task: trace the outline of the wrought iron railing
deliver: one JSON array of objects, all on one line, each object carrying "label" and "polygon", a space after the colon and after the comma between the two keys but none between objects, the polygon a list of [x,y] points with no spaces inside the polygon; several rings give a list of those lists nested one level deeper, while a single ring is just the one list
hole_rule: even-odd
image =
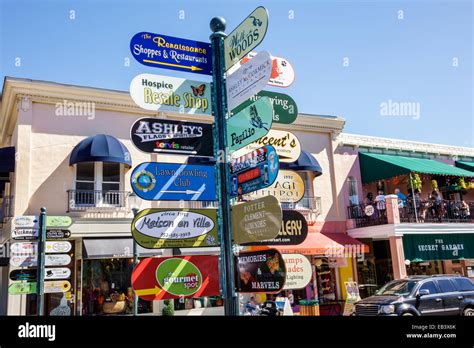
[{"label": "wrought iron railing", "polygon": [[422,222],[433,223],[474,223],[474,201],[465,202],[460,201],[438,200],[424,200],[422,201],[417,201],[415,215],[415,208],[413,202],[408,202],[399,208],[401,222],[410,223]]},{"label": "wrought iron railing", "polygon": [[387,224],[387,217],[385,205],[379,204],[377,207],[377,203],[372,204],[360,203],[347,207],[348,219],[354,220],[356,228],[363,227],[380,225]]},{"label": "wrought iron railing", "polygon": [[303,197],[300,201],[293,203],[281,203],[282,209],[295,210],[299,211],[304,217],[305,215],[306,220],[309,225],[313,225],[316,221],[317,217],[320,215],[322,210],[321,197]]},{"label": "wrought iron railing", "polygon": [[127,210],[127,198],[130,192],[126,191],[112,191],[90,190],[68,190],[68,203],[69,211],[92,211]]}]

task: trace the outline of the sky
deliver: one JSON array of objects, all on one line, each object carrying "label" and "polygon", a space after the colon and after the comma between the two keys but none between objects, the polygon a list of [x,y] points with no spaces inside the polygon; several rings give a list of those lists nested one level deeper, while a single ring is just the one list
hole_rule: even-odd
[{"label": "sky", "polygon": [[462,146],[474,147],[473,56],[473,28],[474,8],[472,0],[367,0],[363,1],[319,0],[252,1],[248,0],[193,1],[91,0],[0,0],[0,79],[9,76],[127,91],[134,76],[143,73],[148,73],[206,81],[210,80],[208,76],[144,66],[133,59],[129,48],[130,40],[135,33],[143,31],[208,42],[210,33],[209,22],[215,15],[226,18],[228,34],[259,5],[265,6],[269,13],[268,33],[256,52],[265,50],[276,56],[286,58],[295,69],[296,80],[289,88],[267,87],[272,90],[290,95],[297,103],[300,113],[339,116],[346,119],[345,132],[359,134]]}]

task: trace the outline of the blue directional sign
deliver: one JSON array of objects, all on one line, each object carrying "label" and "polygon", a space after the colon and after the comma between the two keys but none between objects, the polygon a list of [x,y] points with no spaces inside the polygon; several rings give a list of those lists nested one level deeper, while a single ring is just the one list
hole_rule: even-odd
[{"label": "blue directional sign", "polygon": [[131,52],[134,58],[139,62],[144,65],[161,68],[189,72],[208,75],[212,75],[212,58],[211,45],[207,43],[146,32],[141,32],[134,35],[131,40],[130,45]]},{"label": "blue directional sign", "polygon": [[141,198],[146,200],[161,201],[176,201],[180,200],[191,201],[216,201],[216,195],[215,171],[214,166],[181,164],[173,163],[144,162],[137,166],[133,171],[131,177],[131,185],[135,193]]}]

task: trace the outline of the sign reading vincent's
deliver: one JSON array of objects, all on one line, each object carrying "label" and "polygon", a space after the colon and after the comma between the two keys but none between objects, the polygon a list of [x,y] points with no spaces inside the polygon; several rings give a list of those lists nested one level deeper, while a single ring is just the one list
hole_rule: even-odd
[{"label": "sign reading vincent's", "polygon": [[253,192],[247,195],[246,194],[247,198],[253,199],[270,195],[274,196],[282,203],[295,203],[299,201],[303,198],[305,189],[304,182],[301,177],[297,172],[289,170],[280,170],[278,174],[277,178],[274,183],[270,186],[266,188]]},{"label": "sign reading vincent's", "polygon": [[135,103],[140,107],[147,110],[158,111],[172,111],[182,113],[211,115],[211,91],[210,84],[202,82],[173,77],[150,74],[140,74],[133,79],[130,85],[130,94]]},{"label": "sign reading vincent's", "polygon": [[132,125],[130,137],[133,143],[138,149],[146,153],[158,153],[183,154],[201,156],[213,156],[213,141],[212,124],[207,124],[182,121],[167,120],[152,118],[140,118]]}]

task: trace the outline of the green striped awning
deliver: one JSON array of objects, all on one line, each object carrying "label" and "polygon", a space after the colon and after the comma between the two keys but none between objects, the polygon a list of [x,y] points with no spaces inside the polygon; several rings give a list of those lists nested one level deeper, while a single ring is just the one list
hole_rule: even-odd
[{"label": "green striped awning", "polygon": [[474,172],[474,162],[460,161],[456,161],[455,163],[456,167],[460,167],[459,168]]},{"label": "green striped awning", "polygon": [[361,169],[362,183],[369,183],[405,174],[414,173],[418,173],[449,176],[466,177],[474,177],[474,172],[469,171],[430,159],[425,159],[392,155],[367,153],[359,153],[359,160]]}]

